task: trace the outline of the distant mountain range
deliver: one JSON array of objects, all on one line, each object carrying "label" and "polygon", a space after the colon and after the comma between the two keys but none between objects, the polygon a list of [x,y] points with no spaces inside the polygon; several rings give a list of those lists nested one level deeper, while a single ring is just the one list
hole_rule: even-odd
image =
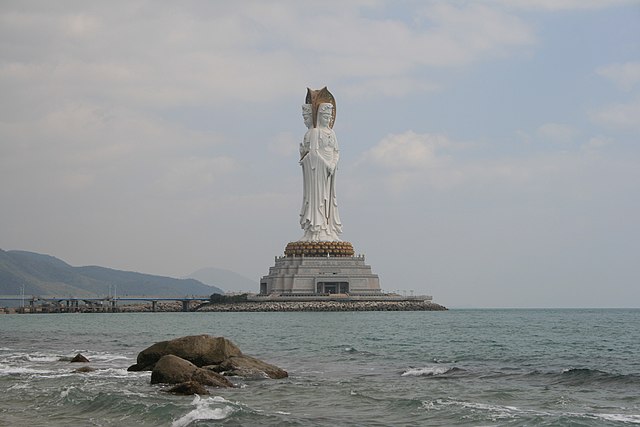
[{"label": "distant mountain range", "polygon": [[219,287],[228,292],[258,292],[259,288],[258,281],[255,281],[232,271],[224,269],[210,267],[201,269],[189,275],[188,277],[209,285]]},{"label": "distant mountain range", "polygon": [[23,284],[25,295],[54,296],[94,297],[112,295],[117,288],[117,296],[133,295],[156,296],[210,295],[216,293],[225,293],[221,288],[204,284],[192,278],[181,279],[117,270],[95,266],[74,267],[55,257],[31,252],[11,250],[6,252],[0,249],[0,295],[20,295]]}]

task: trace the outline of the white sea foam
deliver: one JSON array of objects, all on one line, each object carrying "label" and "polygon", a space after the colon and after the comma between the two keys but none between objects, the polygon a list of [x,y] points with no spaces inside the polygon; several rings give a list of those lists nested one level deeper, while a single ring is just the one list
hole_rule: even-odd
[{"label": "white sea foam", "polygon": [[129,357],[119,354],[104,353],[102,354],[95,354],[91,355],[90,359],[93,360],[97,360],[109,362],[109,361],[120,360],[134,360],[130,357]]},{"label": "white sea foam", "polygon": [[[131,373],[124,368],[108,368],[104,369],[99,369],[92,374],[103,376],[101,375],[107,376],[110,378],[128,378],[132,376]],[[149,375],[147,371],[144,371],[145,376]]]},{"label": "white sea foam", "polygon": [[32,362],[56,362],[59,360],[59,356],[55,355],[37,354],[30,354],[24,356],[24,360]]},{"label": "white sea foam", "polygon": [[451,370],[451,368],[443,366],[429,366],[431,367],[411,368],[401,374],[401,376],[430,376],[441,375]]},{"label": "white sea foam", "polygon": [[65,398],[68,396],[70,391],[76,387],[70,386],[60,392],[60,397],[64,399]]},{"label": "white sea foam", "polygon": [[547,412],[527,410],[513,406],[489,404],[478,402],[472,402],[453,400],[437,399],[434,401],[426,401],[422,402],[423,407],[428,410],[436,409],[437,410],[444,406],[460,406],[472,410],[490,413],[493,419],[516,418],[521,415],[526,414],[534,414],[542,416],[554,415]]},{"label": "white sea foam", "polygon": [[438,399],[434,401],[426,401],[422,402],[423,409],[432,410],[437,410],[444,406],[460,406],[468,409],[491,413],[493,419],[516,418],[525,415],[533,415],[541,417],[556,417],[563,416],[580,418],[581,417],[593,419],[601,419],[606,421],[619,422],[631,424],[640,424],[640,415],[632,414],[599,414],[589,413],[567,412],[544,411],[519,408],[514,406],[490,404],[478,402],[472,402]]},{"label": "white sea foam", "polygon": [[0,376],[5,375],[11,375],[34,374],[49,374],[54,371],[46,370],[35,369],[27,367],[15,366],[0,365]]},{"label": "white sea foam", "polygon": [[176,420],[172,423],[172,427],[185,427],[198,420],[221,420],[226,418],[234,412],[234,408],[230,406],[216,407],[211,407],[211,403],[221,403],[218,396],[208,399],[202,399],[196,395],[192,403],[197,407],[182,417]]},{"label": "white sea foam", "polygon": [[640,415],[613,414],[593,414],[594,417],[609,421],[629,423],[636,424],[640,424]]}]

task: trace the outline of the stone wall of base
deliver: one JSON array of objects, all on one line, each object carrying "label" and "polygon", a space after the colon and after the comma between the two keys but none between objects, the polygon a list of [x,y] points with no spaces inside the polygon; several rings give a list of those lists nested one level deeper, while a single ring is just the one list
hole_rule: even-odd
[{"label": "stone wall of base", "polygon": [[360,292],[381,293],[378,275],[372,273],[370,266],[365,263],[364,256],[318,257],[289,257],[276,257],[274,266],[270,268],[268,275],[261,278],[260,283],[260,294],[286,293],[293,294],[312,294],[326,292],[334,293],[341,292],[356,293]]}]

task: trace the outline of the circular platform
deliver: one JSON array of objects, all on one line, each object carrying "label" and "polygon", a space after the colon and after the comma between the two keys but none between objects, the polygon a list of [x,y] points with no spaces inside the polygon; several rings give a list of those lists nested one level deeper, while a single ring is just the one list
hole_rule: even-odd
[{"label": "circular platform", "polygon": [[338,241],[332,242],[314,242],[299,241],[288,243],[285,249],[285,256],[290,257],[302,256],[309,257],[324,257],[328,256],[337,257],[352,257],[355,253],[352,244],[349,242]]}]

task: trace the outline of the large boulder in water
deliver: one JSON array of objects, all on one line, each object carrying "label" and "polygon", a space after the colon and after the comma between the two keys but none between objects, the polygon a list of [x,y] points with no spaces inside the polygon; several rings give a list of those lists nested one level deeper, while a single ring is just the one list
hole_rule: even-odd
[{"label": "large boulder in water", "polygon": [[250,356],[244,355],[236,345],[224,337],[214,337],[207,335],[197,335],[184,337],[157,343],[149,347],[138,354],[137,363],[129,367],[130,371],[152,370],[163,356],[173,355],[190,362],[197,367],[205,367],[209,370],[227,375],[237,375],[248,377],[284,378],[288,376],[287,372],[277,367]]},{"label": "large boulder in water", "polygon": [[219,364],[232,356],[237,356],[242,354],[239,348],[230,341],[223,337],[214,337],[207,335],[199,335],[195,336],[187,336],[168,341],[164,341],[156,343],[139,353],[137,357],[137,363],[128,368],[131,371],[136,371],[153,370],[154,365],[164,356],[169,354],[174,355],[189,361],[199,367],[207,365]]},{"label": "large boulder in water", "polygon": [[172,384],[179,384],[187,382],[195,382],[202,385],[222,387],[232,387],[233,385],[228,379],[219,374],[209,370],[200,368],[188,361],[173,355],[165,355],[154,366],[151,376],[151,384],[163,383]]}]

